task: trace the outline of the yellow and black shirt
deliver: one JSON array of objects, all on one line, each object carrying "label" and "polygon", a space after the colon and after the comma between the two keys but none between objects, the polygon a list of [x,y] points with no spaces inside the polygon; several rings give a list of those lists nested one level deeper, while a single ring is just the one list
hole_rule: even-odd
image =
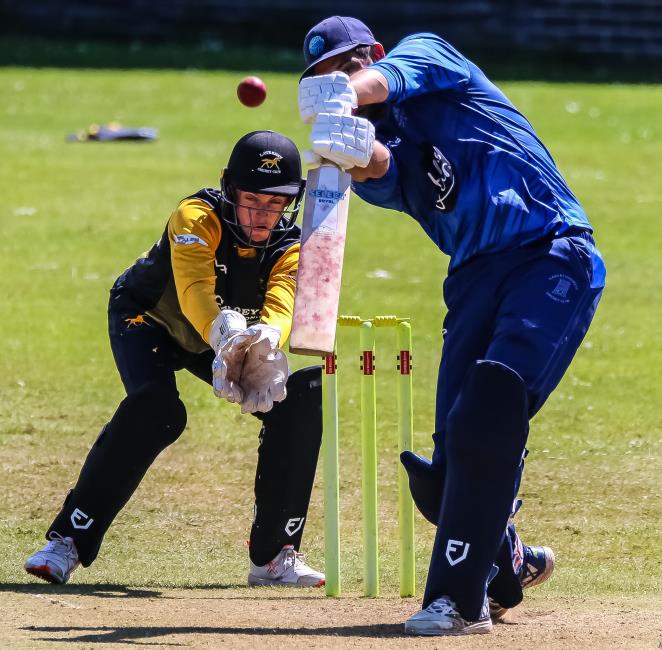
[{"label": "yellow and black shirt", "polygon": [[171,216],[160,240],[117,280],[111,291],[110,309],[146,315],[166,329],[183,348],[196,354],[209,350],[208,338],[211,325],[222,307],[231,308],[243,314],[250,325],[258,321],[281,328],[281,347],[290,334],[296,276],[298,266],[300,231],[296,226],[275,245],[264,249],[248,248],[238,242],[229,228],[224,228],[220,213],[225,208],[220,196],[220,190],[207,188],[182,201]]}]

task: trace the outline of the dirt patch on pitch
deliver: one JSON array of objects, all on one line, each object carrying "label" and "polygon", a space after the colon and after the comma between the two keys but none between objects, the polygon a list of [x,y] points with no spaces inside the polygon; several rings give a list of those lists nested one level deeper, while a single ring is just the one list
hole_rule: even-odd
[{"label": "dirt patch on pitch", "polygon": [[66,588],[31,585],[0,585],[0,647],[23,648],[107,648],[133,646],[202,648],[241,647],[332,648],[435,647],[532,649],[662,648],[662,599],[546,600],[538,599],[513,611],[509,623],[496,626],[492,635],[439,639],[412,638],[404,636],[402,623],[418,606],[419,601],[390,598],[373,599],[355,598],[327,599],[314,592],[255,591],[241,588],[172,590],[168,589],[138,589],[115,586],[74,585]]}]

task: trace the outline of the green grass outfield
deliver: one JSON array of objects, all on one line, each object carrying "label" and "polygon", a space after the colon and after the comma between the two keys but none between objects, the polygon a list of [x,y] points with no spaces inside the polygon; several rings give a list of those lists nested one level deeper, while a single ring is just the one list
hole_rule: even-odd
[{"label": "green grass outfield", "polygon": [[[30,581],[21,568],[25,557],[43,543],[41,538],[102,424],[111,416],[123,393],[107,343],[105,316],[107,293],[115,277],[157,239],[177,201],[203,186],[214,185],[235,139],[249,130],[268,128],[284,131],[304,148],[307,134],[296,113],[296,75],[263,73],[271,94],[262,108],[248,109],[238,105],[234,89],[243,72],[134,71],[0,68],[0,288],[2,316],[0,326],[0,584],[21,584]],[[526,539],[555,547],[559,571],[536,597],[652,594],[660,591],[662,350],[660,345],[662,214],[662,86],[509,82],[503,89],[531,120],[589,213],[608,267],[608,287],[593,326],[566,378],[532,425],[519,526]],[[216,399],[206,385],[182,374],[178,384],[189,411],[189,426],[179,442],[162,455],[107,537],[101,556],[90,570],[77,572],[75,582],[173,586],[239,585],[245,582],[258,423]],[[410,218],[370,207],[353,197],[341,311],[365,315],[394,313],[413,317],[416,451],[430,453],[436,375],[444,310],[440,290],[447,262]],[[343,586],[345,593],[361,593],[357,377],[349,368],[341,375],[343,506]],[[397,590],[396,447],[393,429],[395,385],[386,373],[379,380],[383,593]],[[69,144],[65,135],[93,123],[111,121],[160,129],[157,143]],[[318,478],[304,545],[313,565],[323,566],[321,482]],[[421,592],[433,535],[432,527],[417,517],[418,585]],[[355,360],[357,346],[345,335],[340,348]],[[389,333],[379,333],[381,345],[388,346]],[[388,355],[377,352],[380,370]]]}]

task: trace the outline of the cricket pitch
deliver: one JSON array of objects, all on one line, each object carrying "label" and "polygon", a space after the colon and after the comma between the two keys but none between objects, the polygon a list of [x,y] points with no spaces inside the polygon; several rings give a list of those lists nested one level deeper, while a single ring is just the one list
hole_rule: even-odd
[{"label": "cricket pitch", "polygon": [[596,649],[601,648],[659,648],[662,640],[662,599],[533,599],[510,614],[510,622],[496,625],[492,634],[450,639],[405,637],[402,622],[421,605],[417,599],[382,598],[378,599],[354,598],[327,599],[314,590],[284,591],[275,589],[253,590],[239,587],[186,589],[129,588],[116,585],[73,585],[66,587],[3,584],[0,588],[3,626],[0,630],[0,646],[18,648],[103,648],[135,646],[200,648],[243,647],[334,648],[417,647],[506,648]]}]

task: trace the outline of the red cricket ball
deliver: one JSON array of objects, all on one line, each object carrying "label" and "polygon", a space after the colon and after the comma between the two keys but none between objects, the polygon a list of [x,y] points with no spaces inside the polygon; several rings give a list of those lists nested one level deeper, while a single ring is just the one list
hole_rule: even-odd
[{"label": "red cricket ball", "polygon": [[237,88],[237,96],[242,104],[249,107],[256,107],[263,103],[266,97],[267,91],[265,83],[258,77],[254,76],[248,76],[241,80]]}]

